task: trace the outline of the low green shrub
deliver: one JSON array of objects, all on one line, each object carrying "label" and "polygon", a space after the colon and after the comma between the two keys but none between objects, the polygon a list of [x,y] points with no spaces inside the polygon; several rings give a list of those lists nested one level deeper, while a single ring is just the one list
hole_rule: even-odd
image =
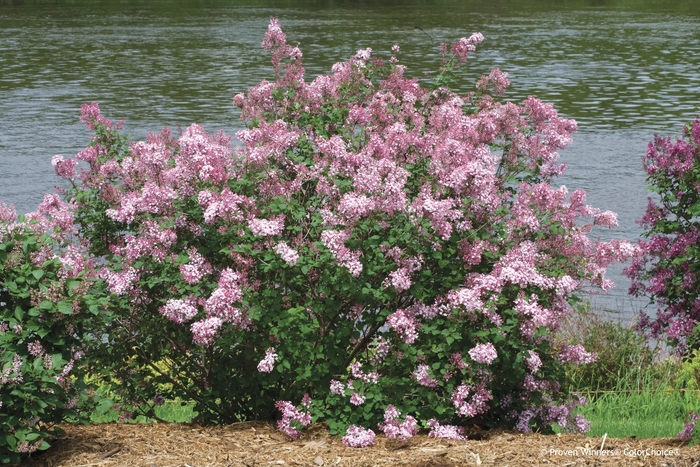
[{"label": "low green shrub", "polygon": [[591,309],[589,305],[584,305],[567,317],[559,337],[571,344],[580,344],[597,355],[596,361],[587,365],[571,365],[568,369],[569,384],[572,391],[592,391],[642,389],[645,378],[659,379],[650,373],[659,372],[655,364],[658,360],[659,349],[650,347],[648,340],[631,326],[627,326],[618,320],[606,319],[604,314]]},{"label": "low green shrub", "polygon": [[[86,389],[81,377],[79,363],[82,356],[83,324],[89,305],[83,298],[87,284],[83,279],[83,264],[72,260],[71,250],[61,251],[61,242],[66,231],[62,231],[55,225],[60,219],[39,214],[17,219],[12,208],[0,202],[0,463],[18,462],[24,455],[49,448],[51,438],[62,433],[56,424],[64,421],[85,422],[94,408],[96,401]],[[44,210],[50,210],[45,199]],[[97,304],[92,304],[93,311],[97,311]]]}]

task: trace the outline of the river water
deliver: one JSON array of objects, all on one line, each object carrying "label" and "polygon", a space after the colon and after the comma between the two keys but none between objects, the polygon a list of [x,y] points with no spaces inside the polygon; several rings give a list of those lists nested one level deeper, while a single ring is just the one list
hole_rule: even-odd
[{"label": "river water", "polygon": [[[602,238],[638,239],[642,231],[634,221],[642,216],[648,194],[640,161],[654,133],[673,136],[700,111],[700,4],[695,0],[454,0],[372,1],[368,0],[206,1],[62,1],[0,0],[0,200],[14,204],[18,212],[31,212],[57,182],[50,161],[54,153],[71,157],[88,143],[90,134],[78,120],[80,104],[97,100],[107,118],[126,121],[125,131],[134,139],[144,138],[147,132],[199,123],[210,132],[222,129],[230,135],[242,127],[231,97],[272,76],[268,56],[259,46],[270,17],[278,17],[291,43],[300,43],[309,79],[354,54],[357,49],[371,47],[376,54],[387,56],[392,44],[399,44],[408,75],[421,76],[439,65],[438,45],[478,31],[487,37],[472,58],[461,89],[468,92],[477,77],[496,66],[509,73],[512,85],[506,97],[515,102],[531,94],[554,104],[561,114],[580,123],[573,145],[561,154],[570,167],[557,184],[587,190],[589,204],[619,213],[619,228],[594,233]],[[608,272],[618,286],[606,297],[593,297],[599,307],[620,310],[629,317],[643,302],[626,297],[628,283],[619,266]]]}]

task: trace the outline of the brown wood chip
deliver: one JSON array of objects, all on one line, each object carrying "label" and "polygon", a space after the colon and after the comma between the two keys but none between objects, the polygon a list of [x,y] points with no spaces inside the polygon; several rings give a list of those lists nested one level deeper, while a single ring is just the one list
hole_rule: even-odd
[{"label": "brown wood chip", "polygon": [[[255,422],[216,427],[181,424],[137,424],[61,425],[67,434],[47,451],[34,453],[22,466],[43,467],[113,466],[202,467],[266,466],[353,467],[377,466],[438,467],[477,466],[485,467],[512,466],[578,466],[625,467],[638,466],[661,467],[697,467],[700,456],[700,446],[687,447],[674,438],[653,439],[607,438],[604,444],[605,453],[598,452],[603,439],[574,435],[548,436],[537,434],[522,435],[514,432],[490,431],[479,440],[470,439],[465,442],[429,438],[423,433],[404,443],[378,436],[376,446],[354,450],[345,446],[338,437],[331,437],[323,426],[311,426],[297,441],[286,438],[269,423]],[[104,451],[116,447],[96,456],[96,451]]]}]

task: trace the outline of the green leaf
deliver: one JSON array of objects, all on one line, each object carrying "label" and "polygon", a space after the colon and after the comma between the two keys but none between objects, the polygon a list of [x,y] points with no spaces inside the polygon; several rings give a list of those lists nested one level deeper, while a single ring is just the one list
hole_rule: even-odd
[{"label": "green leaf", "polygon": [[105,414],[110,411],[112,407],[114,404],[112,400],[108,399],[102,399],[97,406],[96,409],[97,412],[104,415]]},{"label": "green leaf", "polygon": [[32,271],[32,275],[38,280],[40,280],[44,275],[44,271],[40,269],[37,269]]},{"label": "green leaf", "polygon": [[69,303],[65,301],[59,301],[57,305],[58,311],[63,314],[72,314],[74,313],[73,309]]}]

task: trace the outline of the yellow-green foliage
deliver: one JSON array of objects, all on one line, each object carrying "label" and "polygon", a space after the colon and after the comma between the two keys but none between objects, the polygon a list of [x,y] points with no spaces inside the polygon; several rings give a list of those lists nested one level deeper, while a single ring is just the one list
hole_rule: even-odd
[{"label": "yellow-green foliage", "polygon": [[697,349],[692,351],[689,357],[685,359],[680,367],[678,377],[674,380],[676,387],[682,387],[691,391],[696,391],[700,390],[700,353]]}]

